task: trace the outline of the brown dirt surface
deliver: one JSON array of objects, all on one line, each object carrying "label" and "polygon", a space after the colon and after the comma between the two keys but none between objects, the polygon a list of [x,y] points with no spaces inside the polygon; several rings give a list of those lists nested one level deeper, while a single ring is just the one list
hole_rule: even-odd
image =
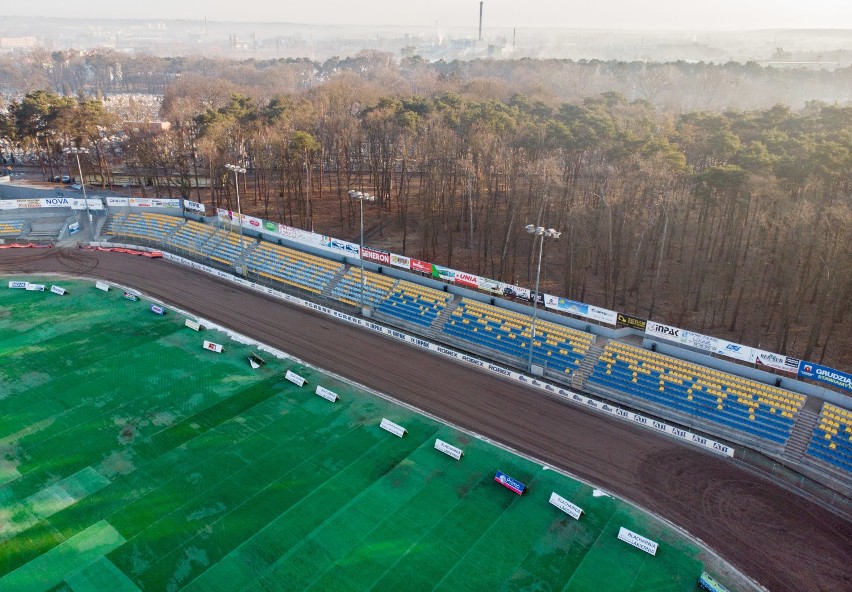
[{"label": "brown dirt surface", "polygon": [[21,250],[0,251],[0,273],[60,273],[112,280],[237,331],[369,387],[560,468],[635,503],[681,527],[769,590],[795,592],[852,590],[852,523],[731,460],[621,421],[596,414],[507,381],[312,312],[287,305],[213,277],[160,260],[149,260],[120,254],[54,249],[43,251]]}]

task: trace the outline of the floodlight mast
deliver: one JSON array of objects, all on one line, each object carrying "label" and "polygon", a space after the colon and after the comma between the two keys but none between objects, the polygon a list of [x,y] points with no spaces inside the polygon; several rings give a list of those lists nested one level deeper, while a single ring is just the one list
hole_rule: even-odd
[{"label": "floodlight mast", "polygon": [[361,281],[360,296],[360,304],[362,311],[362,315],[365,308],[365,280],[363,260],[364,242],[364,220],[363,216],[364,210],[364,202],[374,202],[376,198],[375,196],[355,190],[349,190],[348,194],[351,199],[359,202],[360,206],[360,247],[359,254]]},{"label": "floodlight mast", "polygon": [[236,195],[238,211],[240,243],[240,248],[243,249],[244,247],[243,241],[242,220],[240,200],[238,173],[246,174],[246,169],[237,165],[231,164],[226,164],[225,168],[230,171],[234,172],[235,178]]},{"label": "floodlight mast", "polygon": [[62,151],[66,154],[75,154],[78,170],[80,178],[80,182],[89,221],[90,240],[94,242],[94,235],[93,220],[91,212],[89,208],[85,185],[82,172],[79,154],[85,154],[89,153],[89,150],[85,148],[71,147],[67,147]]},{"label": "floodlight mast", "polygon": [[539,296],[540,277],[544,239],[549,238],[558,239],[562,233],[552,228],[547,229],[542,226],[536,226],[532,224],[528,224],[524,227],[526,232],[533,235],[533,250],[535,250],[536,237],[539,241],[539,247],[533,307],[529,345],[527,370],[531,373],[533,368],[533,352],[536,334],[537,307]]}]

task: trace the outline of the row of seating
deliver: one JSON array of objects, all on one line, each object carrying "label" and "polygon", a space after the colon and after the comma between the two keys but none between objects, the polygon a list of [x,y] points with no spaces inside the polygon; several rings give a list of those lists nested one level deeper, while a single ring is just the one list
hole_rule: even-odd
[{"label": "row of seating", "polygon": [[0,221],[0,236],[13,237],[19,236],[24,233],[25,220],[7,220],[5,221]]},{"label": "row of seating", "polygon": [[213,227],[190,220],[180,227],[166,241],[168,245],[176,247],[181,250],[199,256],[211,256],[204,249],[205,244],[216,234],[217,230]]},{"label": "row of seating", "polygon": [[826,402],[823,406],[806,453],[843,470],[852,472],[852,411],[847,410]]},{"label": "row of seating", "polygon": [[596,385],[624,392],[667,408],[739,431],[752,437],[762,438],[776,445],[787,441],[804,397],[784,390],[622,343],[610,340],[597,361],[588,380],[590,386]]},{"label": "row of seating", "polygon": [[246,269],[266,278],[314,293],[319,294],[328,286],[334,275],[345,267],[342,263],[332,261],[313,255],[296,250],[266,242],[262,242],[246,255]]},{"label": "row of seating", "polygon": [[[499,357],[528,358],[532,333],[531,320],[517,313],[463,298],[442,327],[443,334],[495,352]],[[578,370],[594,336],[542,320],[537,320],[533,345],[533,363],[568,376]]]},{"label": "row of seating", "polygon": [[140,213],[130,212],[123,216],[112,216],[107,221],[102,232],[112,236],[127,236],[152,241],[163,242],[184,225],[184,220],[171,216],[154,213]]},{"label": "row of seating", "polygon": [[430,327],[452,299],[452,295],[434,289],[421,286],[405,280],[399,280],[388,295],[376,304],[376,311],[396,317],[403,321],[424,327]]},{"label": "row of seating", "polygon": [[203,247],[207,256],[220,263],[230,266],[241,260],[247,248],[255,244],[253,239],[242,237],[239,234],[222,230],[212,237]]},{"label": "row of seating", "polygon": [[[361,271],[360,267],[350,267],[346,274],[339,280],[330,293],[331,298],[352,306],[360,306],[362,299],[362,290]],[[363,301],[368,305],[375,306],[392,292],[396,283],[395,279],[385,275],[365,271],[363,277]]]}]

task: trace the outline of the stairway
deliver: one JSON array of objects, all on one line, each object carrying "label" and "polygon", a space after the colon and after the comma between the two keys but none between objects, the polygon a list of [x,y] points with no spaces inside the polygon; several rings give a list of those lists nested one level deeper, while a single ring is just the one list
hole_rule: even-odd
[{"label": "stairway", "polygon": [[447,304],[447,305],[435,319],[428,329],[426,335],[429,340],[436,341],[440,341],[439,336],[445,324],[450,318],[454,310],[458,307],[459,301],[458,299],[454,299]]},{"label": "stairway", "polygon": [[320,294],[324,297],[331,300],[337,300],[331,296],[334,289],[340,282],[344,276],[349,272],[349,268],[345,266],[338,270],[330,280]]},{"label": "stairway", "polygon": [[586,380],[589,376],[603,351],[606,341],[602,343],[596,343],[590,346],[578,369],[573,373],[571,385],[574,390],[582,390]]},{"label": "stairway", "polygon": [[799,412],[797,418],[783,452],[781,457],[794,462],[799,462],[802,458],[808,446],[818,419],[818,413],[810,409],[802,408]]}]

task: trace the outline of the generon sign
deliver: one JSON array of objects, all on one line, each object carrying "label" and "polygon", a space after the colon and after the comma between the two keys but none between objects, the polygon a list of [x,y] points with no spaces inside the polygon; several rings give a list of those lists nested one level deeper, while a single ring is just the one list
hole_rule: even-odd
[{"label": "generon sign", "polygon": [[390,253],[371,249],[364,247],[362,253],[364,259],[378,263],[390,265]]}]

